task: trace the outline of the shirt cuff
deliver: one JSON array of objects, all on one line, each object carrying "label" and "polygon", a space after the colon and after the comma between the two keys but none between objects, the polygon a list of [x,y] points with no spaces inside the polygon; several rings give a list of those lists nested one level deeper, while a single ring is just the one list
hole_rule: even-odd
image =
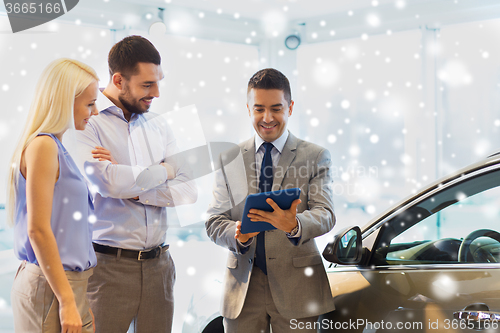
[{"label": "shirt cuff", "polygon": [[156,206],[157,204],[156,196],[156,192],[154,191],[148,191],[141,194],[139,196],[139,200],[137,201],[145,205],[149,205]]},{"label": "shirt cuff", "polygon": [[248,242],[242,243],[239,239],[235,240],[237,241],[237,244],[241,253],[244,254],[247,252],[250,247],[250,246],[253,242],[254,237],[253,237],[247,241]]}]

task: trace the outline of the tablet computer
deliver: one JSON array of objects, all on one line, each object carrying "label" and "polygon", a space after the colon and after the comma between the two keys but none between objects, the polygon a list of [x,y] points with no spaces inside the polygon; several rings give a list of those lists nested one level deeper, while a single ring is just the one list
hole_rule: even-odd
[{"label": "tablet computer", "polygon": [[299,198],[301,190],[300,188],[293,188],[276,191],[259,193],[248,195],[245,202],[244,210],[242,219],[241,232],[246,233],[258,232],[275,229],[277,229],[269,223],[260,221],[252,222],[248,216],[250,209],[257,209],[265,211],[272,212],[273,208],[266,202],[266,198],[271,198],[281,209],[285,210],[290,208],[293,201]]}]

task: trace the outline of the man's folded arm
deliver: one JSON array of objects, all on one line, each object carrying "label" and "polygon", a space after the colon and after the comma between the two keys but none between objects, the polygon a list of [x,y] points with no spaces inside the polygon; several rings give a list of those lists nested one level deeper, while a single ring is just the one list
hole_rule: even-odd
[{"label": "man's folded arm", "polygon": [[198,193],[196,182],[182,172],[177,174],[175,178],[167,181],[156,187],[140,194],[138,201],[146,205],[151,205],[161,207],[172,207],[190,204],[196,202]]},{"label": "man's folded arm", "polygon": [[[160,165],[155,165],[148,167],[132,166],[120,164],[113,164],[109,161],[100,161],[94,158],[92,152],[96,146],[102,146],[94,127],[89,123],[84,131],[76,131],[78,154],[74,154],[82,172],[95,187],[94,189],[102,196],[123,199],[133,198],[138,196],[148,190],[164,183],[167,179],[167,172],[165,168]],[[139,185],[135,182],[138,175],[145,172],[149,181],[145,184]]]},{"label": "man's folded arm", "polygon": [[189,204],[196,202],[198,193],[196,183],[193,178],[193,173],[189,164],[182,153],[180,153],[172,130],[168,124],[165,127],[165,149],[164,162],[170,164],[174,170],[175,174],[174,179],[170,179],[141,194],[138,201],[146,205],[151,205],[161,207],[171,207]]}]

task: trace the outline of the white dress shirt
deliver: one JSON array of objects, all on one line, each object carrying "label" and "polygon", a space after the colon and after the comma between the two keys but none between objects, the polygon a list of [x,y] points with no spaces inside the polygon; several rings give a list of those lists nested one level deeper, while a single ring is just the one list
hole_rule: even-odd
[{"label": "white dress shirt", "polygon": [[[288,138],[289,133],[286,129],[283,134],[279,138],[272,142],[273,146],[271,151],[271,155],[273,167],[273,174],[277,167],[282,151]],[[264,157],[265,151],[263,144],[265,142],[259,135],[255,135],[255,150],[256,173],[257,179],[260,179],[260,175],[262,163]],[[298,238],[302,236],[301,227],[299,220],[297,218],[297,221],[299,228],[298,232],[294,236],[289,238]],[[244,247],[247,247],[251,245],[253,241],[253,238],[248,241],[249,242],[242,244],[238,239],[238,244]]]},{"label": "white dress shirt", "polygon": [[[168,181],[166,169],[159,164],[169,157],[179,152],[171,130],[163,118],[150,112],[143,114],[132,114],[130,121],[126,120],[122,110],[115,105],[104,94],[100,93],[96,102],[100,114],[91,118],[85,130],[76,132],[77,141],[76,149],[72,154],[82,172],[91,185],[91,189],[94,193],[94,201],[96,221],[93,225],[93,241],[100,244],[122,248],[138,250],[148,249],[164,243],[167,227],[167,207],[192,203],[196,201],[197,191],[195,184],[190,180],[189,171],[185,164],[175,165],[176,175],[174,179]],[[118,164],[94,159],[91,152],[97,145],[109,150]],[[140,200],[133,200],[137,196]]]}]

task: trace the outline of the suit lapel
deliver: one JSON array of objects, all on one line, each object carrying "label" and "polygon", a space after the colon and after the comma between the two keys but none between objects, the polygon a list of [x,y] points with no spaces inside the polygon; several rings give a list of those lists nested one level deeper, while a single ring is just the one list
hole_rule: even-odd
[{"label": "suit lapel", "polygon": [[[248,194],[254,194],[258,192],[258,182],[256,174],[255,165],[255,137],[251,137],[253,138],[246,141],[243,146],[243,158],[244,162],[247,181],[248,187]],[[256,186],[252,186],[253,183]]]},{"label": "suit lapel", "polygon": [[285,175],[288,169],[295,158],[296,154],[297,138],[290,132],[288,138],[285,144],[278,163],[278,166],[274,172],[273,186],[271,190],[275,191],[280,189]]}]

